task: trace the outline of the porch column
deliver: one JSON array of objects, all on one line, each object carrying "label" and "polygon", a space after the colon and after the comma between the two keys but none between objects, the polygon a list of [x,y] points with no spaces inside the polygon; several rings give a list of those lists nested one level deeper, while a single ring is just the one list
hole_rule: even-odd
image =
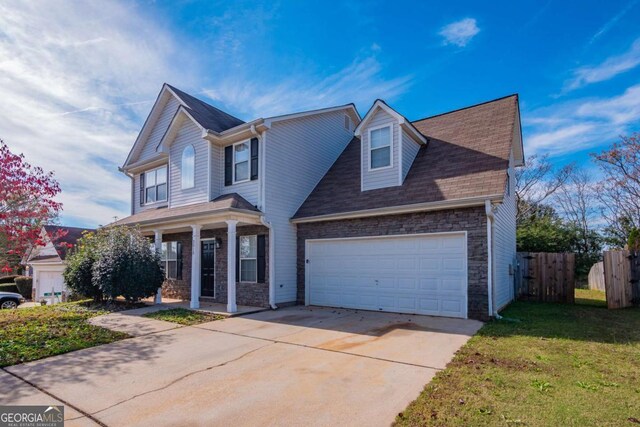
[{"label": "porch column", "polygon": [[228,282],[227,287],[227,294],[228,298],[227,309],[228,313],[233,313],[237,312],[236,297],[236,226],[238,222],[237,220],[227,220],[226,222],[228,227],[227,262],[227,278]]},{"label": "porch column", "polygon": [[201,225],[191,225],[192,231],[192,255],[191,278],[191,295],[190,308],[195,309],[199,309],[199,299],[201,292],[201,286],[200,282],[201,274],[201,250],[200,231],[202,227]]},{"label": "porch column", "polygon": [[[155,246],[156,253],[161,254],[162,252],[162,230],[154,230],[154,234],[155,238],[154,242]],[[159,287],[155,298],[155,303],[157,304],[161,304],[162,302],[162,289],[163,288]]]}]

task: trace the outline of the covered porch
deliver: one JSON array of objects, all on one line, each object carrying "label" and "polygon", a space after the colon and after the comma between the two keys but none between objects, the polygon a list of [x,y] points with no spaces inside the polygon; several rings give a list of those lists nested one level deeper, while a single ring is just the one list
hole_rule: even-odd
[{"label": "covered porch", "polygon": [[220,200],[175,208],[165,208],[142,212],[114,223],[118,225],[136,225],[152,241],[157,251],[161,254],[167,278],[155,297],[155,304],[167,303],[173,306],[217,312],[226,316],[273,307],[272,270],[269,265],[271,243],[273,236],[267,222],[263,221],[262,213],[235,193]]}]

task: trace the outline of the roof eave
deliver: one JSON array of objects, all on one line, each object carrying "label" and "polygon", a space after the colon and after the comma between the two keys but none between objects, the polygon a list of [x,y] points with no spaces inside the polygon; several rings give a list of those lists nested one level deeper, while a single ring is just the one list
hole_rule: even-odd
[{"label": "roof eave", "polygon": [[392,215],[425,211],[431,211],[447,209],[483,206],[488,199],[492,203],[502,201],[504,194],[492,194],[494,195],[479,196],[467,198],[404,205],[396,206],[392,206],[348,212],[321,215],[308,217],[292,218],[290,221],[295,224],[358,218],[387,215]]}]

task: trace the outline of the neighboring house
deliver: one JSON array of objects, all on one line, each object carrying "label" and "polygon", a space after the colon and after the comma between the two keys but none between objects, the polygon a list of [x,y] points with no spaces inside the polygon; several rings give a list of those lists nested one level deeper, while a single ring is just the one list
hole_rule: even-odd
[{"label": "neighboring house", "polygon": [[271,307],[294,303],[485,319],[513,299],[512,272],[515,255],[515,200],[513,194],[513,168],[524,163],[517,95],[411,123],[383,102],[377,100],[362,121],[353,104],[244,122],[165,83],[122,169],[132,180],[132,215],[113,224],[140,226],[142,231],[154,236],[156,247],[161,250],[167,276],[162,295],[191,300],[191,307],[197,308],[201,299],[227,303],[227,311],[235,312],[238,304]]},{"label": "neighboring house", "polygon": [[33,299],[39,299],[45,296],[44,293],[59,292],[67,292],[64,282],[62,274],[65,268],[65,262],[66,256],[71,248],[75,245],[85,232],[95,231],[93,230],[80,228],[48,225],[43,227],[41,234],[41,239],[45,244],[42,246],[35,247],[30,251],[26,260],[26,264],[30,268],[33,281]]}]

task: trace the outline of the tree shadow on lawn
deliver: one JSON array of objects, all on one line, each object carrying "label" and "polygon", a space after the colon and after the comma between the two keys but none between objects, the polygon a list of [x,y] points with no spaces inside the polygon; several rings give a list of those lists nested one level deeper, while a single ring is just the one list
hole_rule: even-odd
[{"label": "tree shadow on lawn", "polygon": [[487,323],[477,334],[484,336],[492,337],[515,336],[527,336],[545,338],[552,338],[618,344],[640,342],[640,309],[635,307],[623,309],[611,310],[601,306],[573,304],[543,303],[517,301],[509,305],[501,314],[504,318]]},{"label": "tree shadow on lawn", "polygon": [[[163,346],[175,338],[170,335],[154,334],[136,338],[130,338],[119,341],[54,356],[27,363],[10,366],[4,369],[45,390],[50,390],[57,385],[73,386],[73,384],[92,382],[105,376],[113,376],[120,377],[132,374],[138,365],[130,362],[141,361],[152,364],[154,360],[161,356],[163,352]],[[2,401],[6,403],[19,400],[33,394],[33,390],[25,385],[24,387],[17,387],[6,390],[2,386]]]}]

